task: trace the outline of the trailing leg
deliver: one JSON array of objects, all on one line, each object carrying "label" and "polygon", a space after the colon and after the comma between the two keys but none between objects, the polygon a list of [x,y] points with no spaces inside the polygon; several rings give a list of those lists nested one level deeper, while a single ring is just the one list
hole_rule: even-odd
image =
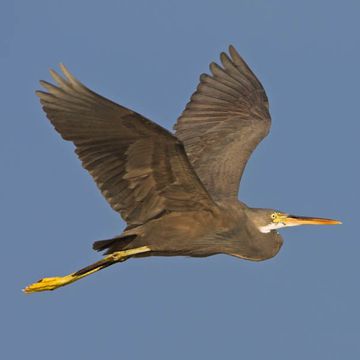
[{"label": "trailing leg", "polygon": [[22,290],[26,293],[45,291],[57,289],[59,287],[67,285],[94,273],[118,262],[121,262],[126,260],[130,257],[134,255],[151,251],[150,247],[144,246],[141,247],[115,252],[111,254],[106,256],[101,260],[84,268],[83,268],[78,271],[62,277],[54,277],[44,278],[26,287],[26,288]]}]

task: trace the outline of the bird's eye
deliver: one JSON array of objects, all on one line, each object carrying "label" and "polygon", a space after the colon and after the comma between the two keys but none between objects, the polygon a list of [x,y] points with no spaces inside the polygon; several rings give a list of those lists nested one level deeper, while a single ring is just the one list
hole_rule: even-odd
[{"label": "bird's eye", "polygon": [[272,219],[274,220],[276,217],[276,213],[272,213],[271,216]]}]

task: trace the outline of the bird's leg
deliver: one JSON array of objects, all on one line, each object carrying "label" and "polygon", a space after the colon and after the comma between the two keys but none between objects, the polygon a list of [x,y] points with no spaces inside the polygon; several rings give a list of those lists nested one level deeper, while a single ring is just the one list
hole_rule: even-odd
[{"label": "bird's leg", "polygon": [[28,294],[28,293],[44,291],[53,290],[59,287],[67,285],[76,281],[84,277],[92,274],[104,268],[119,262],[125,261],[130,257],[137,254],[151,251],[150,247],[144,246],[142,247],[115,252],[105,257],[99,261],[68,275],[61,277],[52,277],[44,278],[30,285],[23,289],[24,292]]}]

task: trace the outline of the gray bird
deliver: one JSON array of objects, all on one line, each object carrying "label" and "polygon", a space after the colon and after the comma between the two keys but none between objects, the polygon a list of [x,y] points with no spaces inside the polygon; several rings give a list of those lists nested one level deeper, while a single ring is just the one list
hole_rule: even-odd
[{"label": "gray bird", "polygon": [[137,257],[156,256],[181,256],[204,257],[219,254],[226,254],[248,260],[259,261],[275,257],[284,242],[277,230],[283,227],[307,224],[341,224],[336,220],[295,216],[272,209],[250,208],[238,199],[239,183],[250,155],[262,139],[268,134],[271,122],[267,97],[260,82],[234,48],[230,45],[228,54],[220,53],[221,67],[215,63],[210,64],[211,75],[202,74],[197,88],[175,126],[175,135],[143,116],[95,93],[79,82],[64,66],[60,65],[64,78],[51,70],[51,74],[57,85],[43,81],[39,82],[47,91],[36,91],[49,120],[64,139],[73,142],[83,166],[91,175],[108,203],[128,223],[122,234],[108,240],[97,241],[92,245],[95,250],[107,252],[101,260],[78,271],[62,277],[45,278],[23,289],[27,293],[56,289],[118,262]]}]

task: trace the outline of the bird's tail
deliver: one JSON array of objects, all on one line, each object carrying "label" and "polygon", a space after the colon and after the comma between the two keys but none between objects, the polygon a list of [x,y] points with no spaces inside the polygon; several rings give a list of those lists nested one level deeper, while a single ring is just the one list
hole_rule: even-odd
[{"label": "bird's tail", "polygon": [[106,240],[103,240],[95,241],[92,246],[94,250],[98,251],[102,251],[107,250],[104,254],[110,254],[115,252],[118,251],[124,250],[130,246],[127,246],[137,238],[137,234],[132,234],[130,235],[124,235],[110,239]]},{"label": "bird's tail", "polygon": [[54,277],[44,278],[26,287],[26,288],[22,290],[26,293],[38,292],[43,291],[54,290],[60,287],[67,285],[76,281],[84,277],[94,273],[118,262],[122,262],[126,260],[130,257],[134,255],[143,253],[151,251],[149,247],[145,246],[136,248],[114,252],[111,254],[106,256],[102,259],[88,266],[83,268],[78,271],[62,277]]}]

